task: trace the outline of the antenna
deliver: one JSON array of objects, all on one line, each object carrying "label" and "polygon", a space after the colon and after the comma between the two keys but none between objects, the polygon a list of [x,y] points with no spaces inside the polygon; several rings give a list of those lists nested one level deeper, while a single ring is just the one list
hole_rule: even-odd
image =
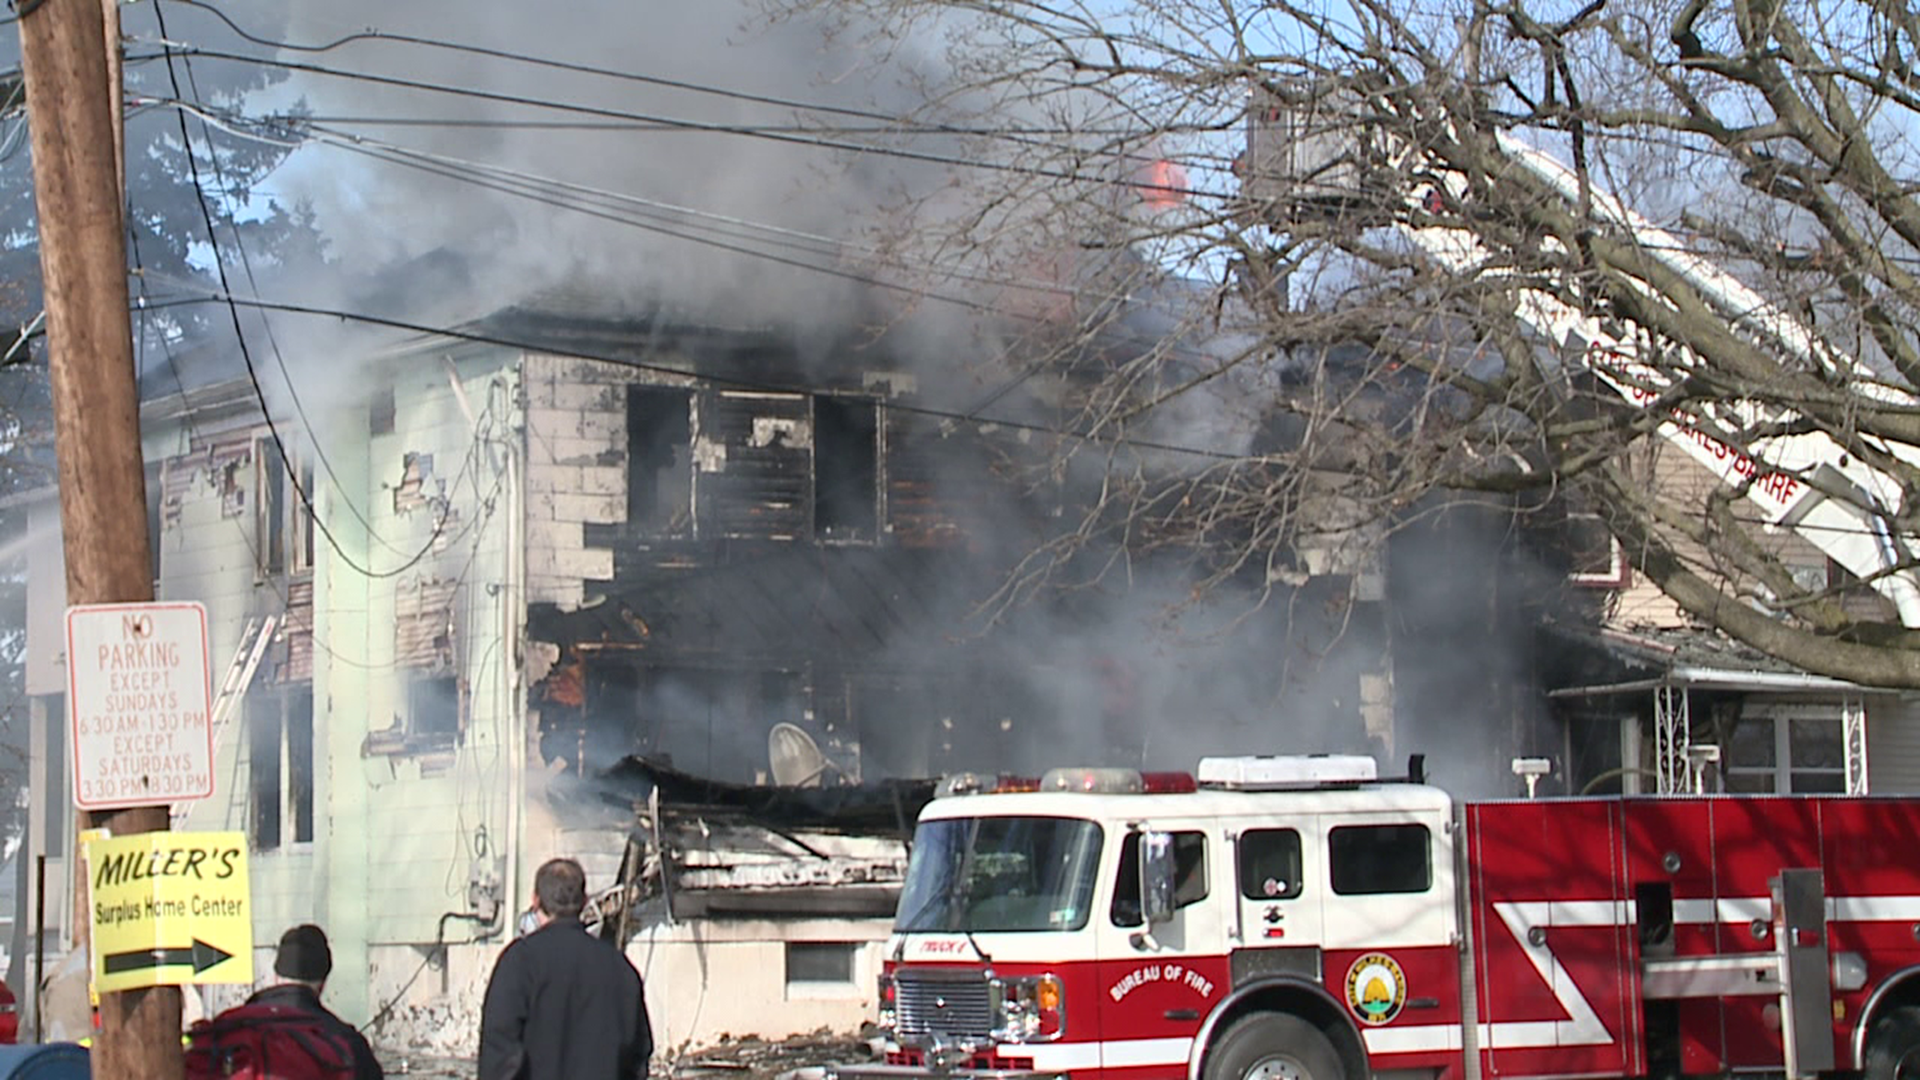
[{"label": "antenna", "polygon": [[830,764],[811,735],[799,726],[789,722],[780,722],[772,726],[768,735],[770,769],[775,783],[780,786],[803,787],[822,787],[824,773],[830,768]]}]

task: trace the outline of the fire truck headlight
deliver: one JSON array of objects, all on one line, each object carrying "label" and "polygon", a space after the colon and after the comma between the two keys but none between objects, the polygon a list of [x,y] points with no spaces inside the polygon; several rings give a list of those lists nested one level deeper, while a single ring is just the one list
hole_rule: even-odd
[{"label": "fire truck headlight", "polygon": [[1064,990],[1061,979],[1050,974],[1034,977],[1009,977],[993,980],[994,1014],[992,1036],[996,1041],[1013,1043],[1042,1042],[1058,1039],[1064,1032],[1065,1021]]},{"label": "fire truck headlight", "polygon": [[1860,953],[1849,951],[1840,951],[1832,955],[1832,985],[1835,990],[1845,992],[1857,990],[1866,985],[1868,972],[1866,962]]}]

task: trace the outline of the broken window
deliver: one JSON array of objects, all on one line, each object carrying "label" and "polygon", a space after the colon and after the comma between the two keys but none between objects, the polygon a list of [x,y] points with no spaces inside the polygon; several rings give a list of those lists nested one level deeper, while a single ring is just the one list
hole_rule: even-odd
[{"label": "broken window", "polygon": [[254,850],[273,851],[285,844],[311,843],[314,838],[313,684],[303,682],[268,686],[249,693],[245,701],[248,768],[248,833]]},{"label": "broken window", "polygon": [[1571,565],[1568,580],[1573,584],[1604,588],[1623,588],[1628,584],[1629,572],[1624,549],[1599,515],[1588,513],[1570,513],[1567,518],[1569,552]]},{"label": "broken window", "polygon": [[395,432],[396,414],[396,403],[394,391],[390,385],[374,391],[369,402],[369,435],[385,435]]},{"label": "broken window", "polygon": [[447,676],[417,677],[410,683],[407,740],[409,749],[446,749],[457,745],[461,732],[461,696],[457,677]]},{"label": "broken window", "polygon": [[776,723],[801,724],[807,704],[804,680],[796,672],[652,667],[624,672],[615,664],[591,673],[586,709],[580,731],[559,733],[550,751],[570,760],[584,755],[587,772],[610,766],[627,754],[638,753],[692,774],[730,783],[764,783],[772,778],[775,746],[770,736]]},{"label": "broken window", "polygon": [[733,537],[789,540],[806,536],[811,509],[811,470],[814,452],[810,398],[802,394],[723,390],[701,400],[695,458],[699,473],[697,524],[703,538]]},{"label": "broken window", "polygon": [[295,469],[290,471],[280,443],[272,437],[258,440],[254,457],[257,473],[255,509],[255,552],[257,569],[261,575],[302,574],[311,570],[313,556],[312,526],[307,504],[313,493],[313,469],[295,458]]},{"label": "broken window", "polygon": [[813,507],[815,534],[821,540],[873,541],[878,533],[880,415],[878,401],[872,398],[819,396],[814,399],[815,427],[815,457]]},{"label": "broken window", "polygon": [[637,534],[659,536],[687,536],[692,534],[692,394],[685,389],[635,384],[627,389],[627,456],[628,460],[627,521]]}]

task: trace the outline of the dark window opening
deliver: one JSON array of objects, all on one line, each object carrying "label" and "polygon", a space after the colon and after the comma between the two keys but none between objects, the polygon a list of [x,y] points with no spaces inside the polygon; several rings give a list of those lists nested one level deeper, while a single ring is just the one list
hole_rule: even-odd
[{"label": "dark window opening", "polygon": [[263,573],[272,574],[282,573],[286,569],[287,473],[284,458],[276,441],[268,439],[257,443],[259,466],[259,494],[256,504],[256,537],[258,566]]},{"label": "dark window opening", "polygon": [[[1208,894],[1205,854],[1205,835],[1198,832],[1177,832],[1172,834],[1176,869],[1174,904],[1176,910],[1204,899]],[[1111,922],[1117,926],[1137,926],[1143,921],[1140,897],[1140,858],[1141,834],[1133,833],[1126,837],[1121,847],[1120,860],[1110,911]]]},{"label": "dark window opening", "polygon": [[[295,493],[298,505],[292,519],[296,532],[295,554],[297,571],[304,572],[313,569],[315,551],[314,534],[318,531],[309,508],[315,493],[313,466],[305,463],[300,469],[300,492]],[[304,500],[299,496],[304,491]]]},{"label": "dark window opening", "polygon": [[50,858],[64,857],[68,822],[72,816],[69,783],[71,765],[67,759],[67,732],[69,723],[66,712],[66,695],[54,694],[45,698],[47,795],[43,804],[45,816],[44,853]]},{"label": "dark window opening", "polygon": [[774,751],[793,747],[773,744],[769,733],[777,722],[806,727],[807,692],[804,680],[795,672],[663,667],[628,669],[606,663],[589,669],[584,710],[570,716],[558,709],[550,726],[543,714],[542,758],[564,761],[569,772],[589,773],[610,767],[628,755],[637,753],[688,773],[728,783],[766,783],[788,768],[827,783],[833,783],[832,767],[822,759],[807,766],[795,761],[773,762]]},{"label": "dark window opening", "polygon": [[270,851],[279,848],[282,838],[282,743],[283,721],[281,700],[277,693],[255,693],[246,699],[249,770],[249,799],[248,832],[255,850]]},{"label": "dark window opening", "polygon": [[369,406],[369,430],[371,435],[385,435],[394,433],[396,420],[396,404],[393,390],[390,386],[374,391]]},{"label": "dark window opening", "polygon": [[634,385],[627,391],[628,519],[630,527],[643,534],[678,536],[691,534],[692,502],[691,393],[681,389]]},{"label": "dark window opening", "polygon": [[160,595],[159,583],[161,578],[162,526],[161,504],[162,500],[162,469],[158,464],[147,466],[145,470],[145,491],[150,562],[150,572],[156,598]]},{"label": "dark window opening", "polygon": [[460,695],[457,677],[449,676],[414,678],[409,689],[409,743],[421,747],[450,747],[457,743],[460,733]]},{"label": "dark window opening", "polygon": [[1401,825],[1347,826],[1334,828],[1329,835],[1329,866],[1332,891],[1342,895],[1363,895],[1425,892],[1432,884],[1430,833],[1425,826],[1416,824]]},{"label": "dark window opening", "polygon": [[1241,896],[1253,900],[1277,900],[1298,897],[1303,889],[1302,843],[1298,832],[1292,829],[1248,830],[1238,840],[1238,877]]},{"label": "dark window opening", "polygon": [[878,533],[879,408],[873,399],[820,396],[814,399],[815,429],[814,521],[816,535],[822,539],[872,540]]},{"label": "dark window opening", "polygon": [[290,814],[292,818],[292,841],[296,843],[311,842],[314,838],[314,765],[313,696],[311,682],[290,689],[286,702],[287,780]]},{"label": "dark window opening", "polygon": [[1624,550],[1601,517],[1595,514],[1575,513],[1567,517],[1570,566],[1569,580],[1576,584],[1620,588],[1628,585],[1628,573]]},{"label": "dark window opening", "polygon": [[850,984],[854,982],[855,944],[845,942],[788,942],[785,947],[786,983],[837,983]]}]

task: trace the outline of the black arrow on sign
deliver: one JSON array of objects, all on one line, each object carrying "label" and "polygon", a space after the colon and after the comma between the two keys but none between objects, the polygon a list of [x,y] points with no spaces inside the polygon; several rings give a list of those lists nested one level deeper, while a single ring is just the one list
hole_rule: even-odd
[{"label": "black arrow on sign", "polygon": [[190,948],[160,948],[131,951],[106,955],[103,960],[104,974],[115,974],[147,969],[191,965],[196,975],[231,958],[232,954],[195,938]]}]

